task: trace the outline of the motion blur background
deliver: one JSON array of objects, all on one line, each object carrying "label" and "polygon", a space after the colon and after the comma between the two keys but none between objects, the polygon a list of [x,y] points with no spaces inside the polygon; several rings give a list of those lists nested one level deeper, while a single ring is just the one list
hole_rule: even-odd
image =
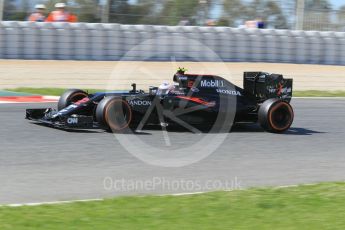
[{"label": "motion blur background", "polygon": [[[29,22],[25,19],[34,9],[35,3],[44,3],[47,7],[46,14],[53,10],[55,3],[62,0],[41,0],[37,1],[19,0],[0,0],[3,4],[3,17],[4,21],[0,22],[0,57],[2,66],[0,88],[10,88],[23,86],[40,87],[56,87],[59,80],[59,87],[103,88],[115,63],[99,63],[94,61],[126,61],[126,67],[123,71],[134,70],[133,64],[127,61],[140,62],[144,60],[146,69],[155,73],[148,76],[138,69],[129,76],[118,80],[118,89],[123,89],[135,80],[143,88],[157,84],[171,75],[177,67],[167,62],[188,62],[199,63],[190,71],[200,72],[200,62],[207,62],[206,66],[210,66],[209,62],[220,63],[227,62],[233,71],[231,80],[240,85],[243,71],[253,70],[262,70],[281,73],[288,77],[294,77],[295,88],[299,90],[344,90],[345,80],[341,67],[345,65],[345,0],[208,0],[85,0],[65,1],[68,5],[68,10],[76,14],[80,23],[54,22]],[[47,70],[42,72],[42,60],[57,60],[90,61],[86,63],[70,63],[69,71],[65,68],[66,62],[45,63]],[[262,21],[265,25],[265,29],[259,29],[248,26],[248,22]],[[280,63],[299,64],[334,65],[330,67],[282,65]],[[6,59],[17,59],[32,60],[37,62],[11,62]],[[229,76],[226,72],[217,71],[219,76]],[[276,63],[264,67],[262,63]],[[191,63],[182,66],[190,67]],[[212,72],[220,68],[214,67]]]},{"label": "motion blur background", "polygon": [[69,0],[65,1],[53,0],[0,0],[0,5],[3,4],[3,20],[20,21],[26,20],[27,16],[32,12],[35,4],[42,3],[47,5],[47,12],[51,11],[56,2],[64,2],[68,4],[70,10],[74,13],[78,15],[80,22],[94,22],[130,24],[173,25],[222,26],[239,27],[249,20],[262,19],[265,23],[267,28],[278,29],[291,29],[308,30],[331,31],[345,31],[345,2],[341,0],[229,0],[123,0]]}]

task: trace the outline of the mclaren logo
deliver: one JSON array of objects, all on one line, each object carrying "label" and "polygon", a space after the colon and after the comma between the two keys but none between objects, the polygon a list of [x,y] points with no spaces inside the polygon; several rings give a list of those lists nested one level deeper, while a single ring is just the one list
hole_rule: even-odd
[{"label": "mclaren logo", "polygon": [[151,106],[152,102],[151,101],[141,100],[129,100],[128,103],[132,106]]},{"label": "mclaren logo", "polygon": [[224,81],[220,80],[202,80],[200,86],[201,84],[201,87],[209,88],[213,88],[224,87],[225,86]]}]

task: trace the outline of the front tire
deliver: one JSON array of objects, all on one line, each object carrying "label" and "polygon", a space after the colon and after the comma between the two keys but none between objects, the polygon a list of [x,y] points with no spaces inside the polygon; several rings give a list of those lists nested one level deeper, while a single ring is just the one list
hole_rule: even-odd
[{"label": "front tire", "polygon": [[122,132],[127,129],[128,129],[131,123],[132,119],[132,110],[130,106],[127,101],[119,97],[105,97],[98,105],[96,109],[96,119],[99,124],[103,128],[107,130],[111,130],[114,132]]},{"label": "front tire", "polygon": [[85,91],[77,89],[69,89],[62,94],[58,102],[58,109],[59,111],[67,107],[73,103],[77,102],[86,97],[88,97],[88,93],[85,92]]},{"label": "front tire", "polygon": [[277,99],[268,99],[260,106],[258,115],[258,119],[261,126],[267,131],[275,133],[280,133],[284,132],[290,128],[292,124],[294,117],[294,113],[292,108],[290,104],[284,101]]}]

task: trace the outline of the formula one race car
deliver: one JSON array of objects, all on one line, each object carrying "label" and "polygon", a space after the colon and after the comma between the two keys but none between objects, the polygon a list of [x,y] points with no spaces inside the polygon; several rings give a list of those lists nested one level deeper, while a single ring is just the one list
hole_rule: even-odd
[{"label": "formula one race car", "polygon": [[278,133],[283,132],[290,128],[293,121],[294,115],[290,102],[292,95],[292,79],[284,79],[282,75],[262,72],[244,72],[243,89],[218,76],[210,75],[186,74],[184,69],[179,69],[173,78],[174,84],[165,83],[158,87],[150,87],[149,92],[136,89],[136,84],[132,84],[133,89],[127,92],[101,92],[92,94],[76,89],[67,90],[60,98],[57,110],[51,108],[45,109],[27,109],[26,118],[55,128],[66,129],[86,129],[99,128],[118,132],[126,130],[140,130],[151,125],[159,125],[163,127],[178,125],[190,128],[197,126],[207,126],[230,127],[233,123],[242,122],[258,122],[266,131]]}]

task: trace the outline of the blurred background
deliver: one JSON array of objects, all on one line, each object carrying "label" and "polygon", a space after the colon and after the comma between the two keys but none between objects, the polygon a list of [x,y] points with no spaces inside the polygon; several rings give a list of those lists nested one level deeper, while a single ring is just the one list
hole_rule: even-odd
[{"label": "blurred background", "polygon": [[290,29],[307,30],[330,31],[345,31],[345,2],[341,0],[227,0],[115,0],[21,0],[0,0],[0,17],[5,21],[25,21],[30,14],[34,11],[35,4],[46,4],[48,13],[54,9],[54,3],[61,2],[67,3],[70,11],[77,15],[80,22],[86,22],[95,23],[99,22],[108,23],[133,24],[168,25],[224,26],[235,27],[251,27],[252,21],[258,21],[262,22],[262,27],[276,29]]}]

